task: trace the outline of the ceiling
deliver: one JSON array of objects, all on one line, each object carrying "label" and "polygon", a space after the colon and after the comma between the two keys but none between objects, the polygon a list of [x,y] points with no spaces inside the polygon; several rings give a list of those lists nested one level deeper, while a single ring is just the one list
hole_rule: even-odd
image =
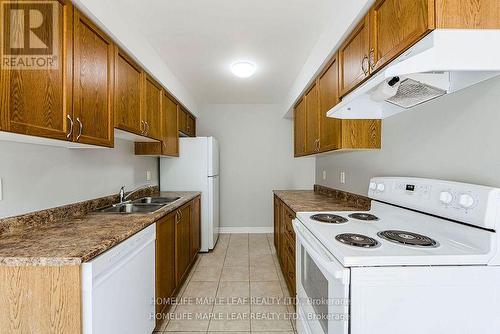
[{"label": "ceiling", "polygon": [[[141,0],[139,7],[136,0],[120,0],[124,4],[116,8],[120,15],[143,34],[173,72],[200,104],[253,104],[282,103],[315,44],[333,16],[336,1],[328,0],[179,0]],[[239,60],[248,60],[257,64],[257,72],[253,77],[246,79],[237,78],[230,71],[231,64]]]}]

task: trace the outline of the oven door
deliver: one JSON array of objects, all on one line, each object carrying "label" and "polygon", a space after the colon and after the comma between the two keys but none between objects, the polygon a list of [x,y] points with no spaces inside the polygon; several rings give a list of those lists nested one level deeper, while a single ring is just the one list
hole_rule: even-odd
[{"label": "oven door", "polygon": [[294,220],[293,224],[296,235],[296,261],[297,311],[298,315],[297,326],[298,333],[315,334],[348,334],[349,328],[349,292],[350,270],[342,266],[335,258],[311,233],[299,220]]}]

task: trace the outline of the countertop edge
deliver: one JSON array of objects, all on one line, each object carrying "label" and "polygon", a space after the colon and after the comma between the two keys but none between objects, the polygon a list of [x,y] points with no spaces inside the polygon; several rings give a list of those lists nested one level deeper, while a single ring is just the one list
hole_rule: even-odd
[{"label": "countertop edge", "polygon": [[[168,193],[184,193],[178,201],[169,204],[155,213],[151,214],[123,214],[124,217],[134,216],[143,218],[144,222],[140,224],[137,228],[133,228],[127,233],[107,239],[101,241],[100,245],[98,245],[93,249],[83,253],[81,256],[73,257],[56,256],[40,257],[22,257],[10,256],[0,257],[0,266],[9,267],[38,266],[54,267],[80,265],[96,258],[105,252],[151,225],[201,195],[199,191],[191,192],[165,192]],[[91,212],[84,216],[83,219],[90,218],[96,215],[105,216],[105,214]],[[109,214],[116,218],[117,214]]]}]

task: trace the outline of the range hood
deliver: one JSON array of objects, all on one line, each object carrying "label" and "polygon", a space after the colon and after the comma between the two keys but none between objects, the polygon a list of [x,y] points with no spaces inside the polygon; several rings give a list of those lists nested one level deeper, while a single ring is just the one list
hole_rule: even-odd
[{"label": "range hood", "polygon": [[500,75],[500,30],[487,30],[439,29],[432,32],[360,86],[343,98],[341,102],[326,113],[328,117],[347,119],[382,119],[406,110],[444,95],[455,92],[496,76]]}]

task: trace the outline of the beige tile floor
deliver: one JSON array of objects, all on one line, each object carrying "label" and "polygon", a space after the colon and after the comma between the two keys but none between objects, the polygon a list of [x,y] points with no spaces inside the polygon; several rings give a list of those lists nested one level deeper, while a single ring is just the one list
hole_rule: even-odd
[{"label": "beige tile floor", "polygon": [[180,292],[177,304],[172,307],[167,318],[157,326],[156,332],[228,334],[251,333],[296,334],[293,310],[284,278],[281,272],[273,243],[273,234],[222,234],[214,251],[206,254],[201,254]]}]

